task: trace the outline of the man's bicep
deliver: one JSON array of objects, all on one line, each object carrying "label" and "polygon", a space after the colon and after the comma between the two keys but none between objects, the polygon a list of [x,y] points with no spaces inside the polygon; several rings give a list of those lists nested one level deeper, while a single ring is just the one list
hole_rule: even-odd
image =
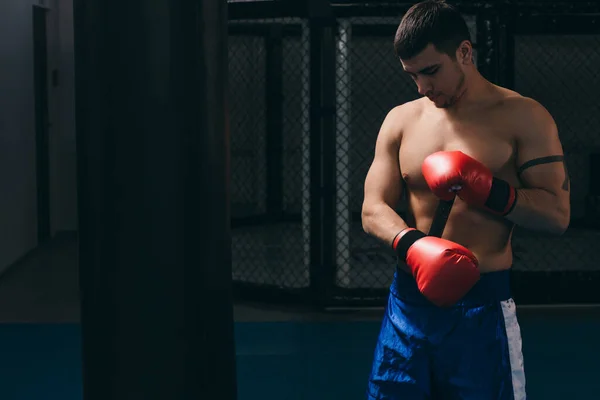
[{"label": "man's bicep", "polygon": [[400,168],[399,163],[399,145],[398,135],[392,130],[388,130],[384,126],[377,139],[374,158],[366,177],[364,187],[365,204],[374,204],[383,202],[391,207],[395,207],[400,198],[402,189]]},{"label": "man's bicep", "polygon": [[546,110],[539,109],[533,111],[532,121],[523,127],[517,141],[517,172],[520,180],[526,187],[544,189],[558,194],[562,191],[569,192],[569,179],[563,150],[556,125],[553,119]]},{"label": "man's bicep", "polygon": [[380,158],[375,158],[368,172],[365,180],[364,191],[365,203],[370,204],[374,204],[383,202],[393,208],[396,206],[401,196],[402,187],[401,184],[401,177],[398,164],[394,165],[391,159],[382,157]]}]

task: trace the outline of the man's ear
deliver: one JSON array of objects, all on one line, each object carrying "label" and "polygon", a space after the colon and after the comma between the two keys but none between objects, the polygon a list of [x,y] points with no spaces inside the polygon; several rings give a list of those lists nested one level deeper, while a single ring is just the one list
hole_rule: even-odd
[{"label": "man's ear", "polygon": [[457,50],[457,59],[460,60],[460,63],[465,64],[469,64],[471,63],[473,58],[472,45],[470,41],[468,40],[464,40],[459,46]]}]

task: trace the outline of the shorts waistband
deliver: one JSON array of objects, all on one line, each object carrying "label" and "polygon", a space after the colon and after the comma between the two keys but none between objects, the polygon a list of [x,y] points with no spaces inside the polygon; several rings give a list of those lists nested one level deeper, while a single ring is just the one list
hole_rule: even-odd
[{"label": "shorts waistband", "polygon": [[[510,270],[504,270],[495,272],[483,273],[478,283],[454,306],[471,306],[496,303],[510,299],[512,295],[510,287]],[[402,270],[397,268],[394,277],[390,290],[393,295],[400,299],[415,303],[431,304],[418,289],[416,282],[412,275]]]}]

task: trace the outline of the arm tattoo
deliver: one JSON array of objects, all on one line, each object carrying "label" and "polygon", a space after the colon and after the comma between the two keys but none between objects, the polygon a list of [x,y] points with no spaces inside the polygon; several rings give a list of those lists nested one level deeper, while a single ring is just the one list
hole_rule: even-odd
[{"label": "arm tattoo", "polygon": [[556,162],[564,162],[564,156],[559,155],[553,156],[542,157],[530,160],[526,162],[520,167],[518,169],[517,174],[520,176],[525,170],[534,166]]},{"label": "arm tattoo", "polygon": [[567,168],[566,162],[563,161],[564,170],[565,174],[565,178],[562,185],[562,190],[567,191],[569,190],[569,174]]},{"label": "arm tattoo", "polygon": [[563,164],[565,175],[565,180],[563,181],[562,188],[565,192],[569,190],[569,177],[567,168],[566,163],[563,155],[557,155],[553,156],[542,157],[530,160],[526,162],[518,168],[517,175],[519,176],[527,169],[534,166],[551,163],[558,162],[562,162]]}]

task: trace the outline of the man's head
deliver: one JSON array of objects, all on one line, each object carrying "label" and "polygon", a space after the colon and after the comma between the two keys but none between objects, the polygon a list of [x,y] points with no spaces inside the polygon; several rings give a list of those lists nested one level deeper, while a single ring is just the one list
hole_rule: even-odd
[{"label": "man's head", "polygon": [[420,94],[426,96],[435,103],[436,107],[448,107],[452,105],[464,90],[465,74],[472,66],[472,48],[469,31],[465,21],[462,16],[454,7],[440,0],[426,0],[411,7],[403,17],[395,36],[394,45],[395,52],[400,60],[405,71],[415,80]]}]

